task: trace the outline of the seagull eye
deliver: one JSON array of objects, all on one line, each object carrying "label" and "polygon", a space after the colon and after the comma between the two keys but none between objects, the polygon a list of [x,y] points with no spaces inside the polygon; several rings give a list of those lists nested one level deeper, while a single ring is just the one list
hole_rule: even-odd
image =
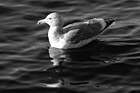
[{"label": "seagull eye", "polygon": [[51,20],[53,18],[48,18]]}]

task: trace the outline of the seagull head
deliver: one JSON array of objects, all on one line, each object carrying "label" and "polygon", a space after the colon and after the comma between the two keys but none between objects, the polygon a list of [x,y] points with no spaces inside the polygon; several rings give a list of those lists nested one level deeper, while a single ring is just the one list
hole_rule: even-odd
[{"label": "seagull head", "polygon": [[40,24],[47,23],[50,27],[61,26],[62,28],[63,24],[63,20],[61,15],[57,13],[49,13],[51,14],[47,15],[48,16],[44,19],[38,21],[37,24]]}]

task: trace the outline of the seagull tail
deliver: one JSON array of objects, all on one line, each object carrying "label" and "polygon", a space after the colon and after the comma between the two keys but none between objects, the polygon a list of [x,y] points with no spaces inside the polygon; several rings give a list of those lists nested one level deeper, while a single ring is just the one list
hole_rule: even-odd
[{"label": "seagull tail", "polygon": [[106,25],[102,30],[102,31],[115,24],[116,19],[104,19],[104,21],[106,24]]}]

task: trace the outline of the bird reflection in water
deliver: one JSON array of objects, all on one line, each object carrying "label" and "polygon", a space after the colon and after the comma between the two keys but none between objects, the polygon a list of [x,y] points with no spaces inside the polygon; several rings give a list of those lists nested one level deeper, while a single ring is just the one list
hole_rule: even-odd
[{"label": "bird reflection in water", "polygon": [[49,52],[49,56],[53,59],[50,61],[54,64],[52,65],[55,66],[61,65],[62,62],[66,61],[67,56],[64,50],[59,49],[51,47],[50,46]]},{"label": "bird reflection in water", "polygon": [[[109,54],[103,52],[104,45],[98,44],[96,44],[98,46],[93,46],[91,43],[90,45],[80,49],[64,50],[59,49],[51,47],[49,49],[49,55],[51,59],[50,61],[53,63],[51,68],[45,70],[47,74],[47,72],[51,73],[50,80],[54,80],[57,82],[49,84],[47,83],[41,83],[40,85],[44,87],[49,87],[56,88],[68,86],[77,85],[82,85],[82,84],[86,85],[90,84],[90,79],[93,79],[94,75],[98,77],[98,74],[101,73],[97,70],[105,66],[117,61],[117,55]],[[96,42],[93,42],[94,45]]]}]

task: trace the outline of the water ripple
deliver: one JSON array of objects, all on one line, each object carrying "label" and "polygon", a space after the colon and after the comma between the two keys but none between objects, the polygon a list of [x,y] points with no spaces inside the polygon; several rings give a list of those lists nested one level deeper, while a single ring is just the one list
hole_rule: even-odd
[{"label": "water ripple", "polygon": [[[47,0],[49,1],[41,0],[5,0],[0,2],[1,21],[0,28],[1,28],[0,35],[0,93],[12,93],[10,92],[19,93],[47,93],[64,93],[68,92],[73,93],[135,93],[140,93],[139,71],[140,51],[140,22],[139,18],[140,0],[120,0],[116,1],[106,0],[105,1],[99,0],[73,0],[69,1],[59,0]],[[65,21],[65,25],[72,23],[81,21],[96,17],[107,18],[117,18],[116,24],[106,31],[90,44],[82,48],[69,50],[61,50],[50,47],[47,36],[47,32],[49,27],[45,25],[39,26],[36,24],[39,19],[45,18],[48,13],[53,12],[59,12],[66,16]]]}]

